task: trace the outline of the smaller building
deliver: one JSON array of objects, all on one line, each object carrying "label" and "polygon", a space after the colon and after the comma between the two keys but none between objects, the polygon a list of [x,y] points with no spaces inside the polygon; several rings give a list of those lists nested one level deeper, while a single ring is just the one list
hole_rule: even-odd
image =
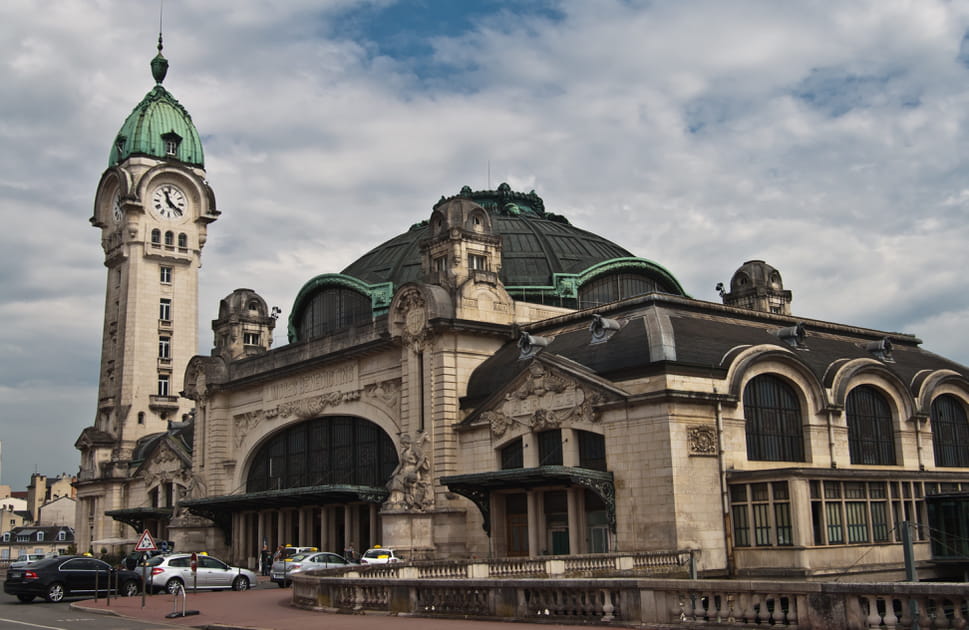
[{"label": "smaller building", "polygon": [[19,555],[30,554],[61,555],[69,553],[74,544],[74,528],[67,526],[35,526],[27,525],[14,528],[4,532],[0,538],[0,561],[8,561],[15,560]]}]

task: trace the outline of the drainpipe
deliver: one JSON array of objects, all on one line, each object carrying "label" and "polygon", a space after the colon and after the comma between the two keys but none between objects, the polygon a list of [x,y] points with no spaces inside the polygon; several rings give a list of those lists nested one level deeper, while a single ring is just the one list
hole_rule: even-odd
[{"label": "drainpipe", "polygon": [[[723,436],[724,432],[722,410],[722,405],[719,399],[715,402],[715,414],[717,437],[717,457],[720,482],[724,536],[728,576],[734,577],[735,569],[734,550],[730,512],[730,506],[724,459]],[[714,395],[718,393],[714,386]]]}]

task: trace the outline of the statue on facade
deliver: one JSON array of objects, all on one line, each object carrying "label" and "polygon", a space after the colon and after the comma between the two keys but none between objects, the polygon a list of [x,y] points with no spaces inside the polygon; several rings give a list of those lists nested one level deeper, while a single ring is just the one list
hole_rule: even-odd
[{"label": "statue on facade", "polygon": [[387,485],[390,495],[387,501],[387,507],[391,509],[412,510],[424,510],[432,505],[433,499],[429,478],[430,464],[428,457],[424,453],[423,445],[430,437],[425,433],[420,434],[415,442],[408,433],[404,433],[400,439],[402,447],[400,460]]}]

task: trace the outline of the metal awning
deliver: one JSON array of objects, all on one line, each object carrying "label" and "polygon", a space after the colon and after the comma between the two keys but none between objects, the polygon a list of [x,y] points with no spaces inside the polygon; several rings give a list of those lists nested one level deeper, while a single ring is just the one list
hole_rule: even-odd
[{"label": "metal awning", "polygon": [[275,509],[316,505],[341,504],[360,501],[380,504],[386,499],[390,492],[385,487],[354,485],[320,485],[303,487],[207,497],[181,501],[180,507],[186,508],[190,513],[210,519],[221,528],[225,536],[227,544],[231,542],[231,516],[239,511]]},{"label": "metal awning", "polygon": [[491,535],[490,509],[490,496],[493,491],[507,489],[519,489],[553,485],[579,486],[590,490],[598,495],[606,505],[607,519],[611,530],[615,534],[616,529],[614,476],[612,472],[576,467],[554,466],[538,466],[540,467],[510,469],[442,477],[440,483],[447,486],[451,491],[466,497],[472,501],[482,513],[484,530]]},{"label": "metal awning", "polygon": [[[154,520],[167,521],[171,519],[173,510],[171,507],[164,508],[146,507],[139,507],[135,508],[129,508],[106,511],[105,514],[117,521],[122,522],[134,528],[138,533],[146,529],[146,520]],[[126,542],[107,543],[110,544],[126,544]],[[136,543],[137,539],[130,541]]]}]

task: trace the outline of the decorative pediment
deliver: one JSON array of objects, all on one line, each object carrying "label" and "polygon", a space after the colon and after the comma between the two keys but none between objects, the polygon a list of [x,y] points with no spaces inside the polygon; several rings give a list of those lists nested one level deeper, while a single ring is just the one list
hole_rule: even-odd
[{"label": "decorative pediment", "polygon": [[599,406],[603,403],[621,398],[622,393],[617,390],[567,372],[544,361],[535,360],[501,392],[487,403],[480,412],[479,419],[489,424],[491,432],[497,437],[501,437],[516,425],[535,431],[539,431],[577,424],[597,424],[600,420]]},{"label": "decorative pediment", "polygon": [[191,478],[191,462],[170,446],[167,441],[163,441],[146,459],[139,469],[139,474],[142,478],[146,488],[150,488],[160,483],[166,483],[175,482],[181,485],[188,485]]}]

